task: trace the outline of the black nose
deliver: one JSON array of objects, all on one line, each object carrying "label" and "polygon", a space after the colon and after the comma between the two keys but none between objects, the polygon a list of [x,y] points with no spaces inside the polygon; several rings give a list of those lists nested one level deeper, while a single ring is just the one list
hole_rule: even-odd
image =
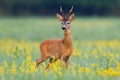
[{"label": "black nose", "polygon": [[62,30],[65,30],[67,28],[63,27],[62,26]]}]

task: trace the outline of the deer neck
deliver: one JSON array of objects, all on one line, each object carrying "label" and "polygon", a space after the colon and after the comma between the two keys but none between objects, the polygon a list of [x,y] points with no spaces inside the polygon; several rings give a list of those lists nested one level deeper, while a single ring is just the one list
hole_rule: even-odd
[{"label": "deer neck", "polygon": [[64,32],[64,39],[63,39],[65,47],[68,48],[72,48],[72,39],[70,27],[68,30],[67,28]]}]

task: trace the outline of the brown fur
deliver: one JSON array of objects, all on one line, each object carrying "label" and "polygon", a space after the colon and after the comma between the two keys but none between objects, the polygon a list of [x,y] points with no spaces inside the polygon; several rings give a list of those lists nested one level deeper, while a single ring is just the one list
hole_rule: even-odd
[{"label": "brown fur", "polygon": [[[40,47],[41,53],[41,57],[40,58],[36,60],[36,66],[37,68],[39,64],[49,58],[50,58],[50,62],[46,68],[47,70],[49,68],[49,64],[52,63],[52,59],[53,55],[56,59],[57,60],[58,58],[61,62],[64,61],[65,61],[66,68],[68,69],[69,62],[69,58],[71,55],[73,50],[72,43],[72,39],[71,35],[70,26],[67,26],[68,28],[64,30],[64,38],[62,39],[53,39],[47,40],[41,43]],[[74,19],[74,14],[72,14],[68,19],[69,23],[70,22]],[[57,14],[57,17],[59,21],[62,21],[63,20],[61,16]]]},{"label": "brown fur", "polygon": [[52,58],[53,55],[56,59],[62,60],[60,61],[65,61],[66,67],[67,69],[69,64],[69,63],[68,59],[69,60],[70,55],[71,55],[73,50],[72,45],[72,40],[71,36],[70,29],[68,29],[64,31],[64,39],[55,39],[47,40],[41,43],[40,47],[41,53],[41,59],[40,57],[37,61],[37,67],[39,64],[40,63],[49,58]]}]

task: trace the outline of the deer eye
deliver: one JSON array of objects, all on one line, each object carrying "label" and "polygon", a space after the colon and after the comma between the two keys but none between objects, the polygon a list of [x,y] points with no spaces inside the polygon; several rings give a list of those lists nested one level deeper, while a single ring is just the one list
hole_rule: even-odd
[{"label": "deer eye", "polygon": [[63,23],[64,22],[60,23],[63,24]]},{"label": "deer eye", "polygon": [[70,24],[68,21],[67,24]]}]

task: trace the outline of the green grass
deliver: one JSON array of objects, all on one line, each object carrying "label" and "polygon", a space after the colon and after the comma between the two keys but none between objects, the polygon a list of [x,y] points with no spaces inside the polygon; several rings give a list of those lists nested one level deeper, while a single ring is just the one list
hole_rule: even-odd
[{"label": "green grass", "polygon": [[[61,28],[61,23],[54,17],[55,18],[47,17],[33,17],[21,18],[17,17],[19,18],[0,18],[0,38],[12,38],[20,40],[22,38],[24,38],[26,40],[39,41],[50,38],[62,38],[63,36],[63,32]],[[74,40],[113,40],[115,39],[120,40],[120,35],[119,37],[120,29],[120,19],[118,18],[98,18],[94,17],[84,18],[78,17],[71,23],[72,29],[72,35]]]},{"label": "green grass", "polygon": [[[51,38],[63,38],[63,32],[61,28],[61,23],[54,17],[11,17],[5,18],[1,17],[0,20],[0,72],[0,80],[119,80],[120,78],[120,74],[119,76],[113,75],[111,69],[112,69],[116,72],[120,72],[120,23],[120,19],[118,18],[114,18],[86,17],[77,17],[71,24],[71,31],[73,39],[73,45],[74,51],[70,59],[70,68],[67,72],[64,65],[64,67],[60,71],[62,74],[62,76],[58,73],[59,71],[50,70],[47,74],[43,72],[45,67],[43,63],[39,66],[43,67],[34,73],[34,69],[31,73],[27,73],[20,71],[19,67],[21,67],[23,62],[25,62],[25,65],[21,68],[25,69],[25,71],[29,70],[30,72],[30,66],[33,66],[34,67],[33,63],[39,56],[39,44],[44,40]],[[11,73],[11,71],[12,67],[14,62],[17,66],[15,67],[17,68],[13,67],[13,70],[17,70],[17,74]],[[78,73],[78,69],[82,67],[83,68],[83,72]],[[27,61],[27,60],[29,54],[33,58],[29,61]],[[88,74],[85,70],[87,68],[91,69],[89,73]],[[8,63],[8,67],[5,67],[4,63],[5,61]],[[4,72],[5,70],[4,75],[1,75],[2,71],[2,66],[3,68]],[[99,69],[101,72],[100,74],[96,74],[96,73]],[[31,62],[31,65],[30,63],[28,67],[27,65],[26,67],[27,63]],[[90,66],[93,64],[97,65],[93,67]],[[110,73],[105,73],[104,71],[108,71]],[[45,64],[49,62],[47,61],[46,60]],[[103,70],[100,69],[102,68]]]}]

